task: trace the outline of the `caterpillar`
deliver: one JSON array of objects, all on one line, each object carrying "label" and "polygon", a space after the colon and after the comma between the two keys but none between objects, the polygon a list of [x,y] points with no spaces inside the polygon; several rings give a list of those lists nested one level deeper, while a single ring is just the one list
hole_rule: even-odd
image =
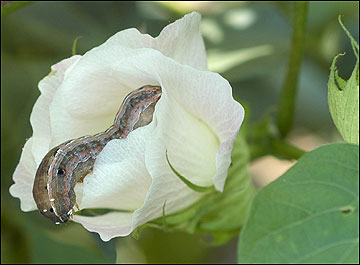
[{"label": "caterpillar", "polygon": [[85,136],[67,141],[51,149],[43,158],[37,169],[34,181],[33,190],[33,196],[40,213],[57,224],[68,221],[72,217],[76,200],[74,188],[77,183],[82,182],[86,175],[92,171],[96,159],[107,143],[113,139],[121,139],[126,137],[132,131],[148,124],[152,121],[156,103],[157,103],[161,96],[161,86],[156,86],[147,85],[133,91],[126,96],[115,117],[113,125],[103,132],[98,133],[94,135]]}]

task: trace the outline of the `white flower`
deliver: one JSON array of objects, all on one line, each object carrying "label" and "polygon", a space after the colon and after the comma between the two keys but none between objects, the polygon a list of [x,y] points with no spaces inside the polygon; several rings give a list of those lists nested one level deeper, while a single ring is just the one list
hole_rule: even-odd
[{"label": "white flower", "polygon": [[94,217],[75,215],[73,220],[82,224],[86,229],[99,233],[102,239],[106,241],[114,237],[128,235],[137,227],[155,218],[162,216],[164,203],[166,202],[166,215],[185,208],[198,200],[203,195],[188,188],[171,170],[166,160],[166,149],[173,167],[194,184],[201,186],[214,185],[218,191],[222,191],[227,175],[233,143],[244,117],[244,111],[241,105],[233,99],[231,87],[227,81],[218,74],[207,71],[206,54],[202,38],[199,31],[200,15],[196,13],[191,13],[164,28],[158,37],[154,38],[146,34],[141,34],[135,29],[124,30],[114,35],[103,44],[91,50],[82,56],[77,55],[51,66],[52,72],[39,83],[41,94],[34,106],[30,119],[34,135],[26,142],[18,165],[13,176],[15,182],[10,189],[12,196],[20,198],[22,211],[31,211],[37,209],[32,194],[32,187],[37,167],[46,153],[53,147],[67,140],[104,131],[112,124],[115,115],[124,97],[133,90],[145,85],[161,85],[162,95],[155,109],[153,120],[149,125],[136,129],[124,139],[110,141],[97,158],[92,173],[86,176],[83,183],[78,183],[75,188],[78,203],[81,209],[88,208],[104,208],[124,210],[129,212],[114,212]]}]

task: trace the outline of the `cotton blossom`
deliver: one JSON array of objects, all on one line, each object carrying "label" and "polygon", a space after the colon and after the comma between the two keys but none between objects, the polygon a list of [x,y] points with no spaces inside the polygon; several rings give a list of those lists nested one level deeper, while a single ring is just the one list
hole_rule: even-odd
[{"label": "cotton blossom", "polygon": [[136,228],[149,221],[162,216],[163,212],[171,214],[190,206],[206,194],[197,192],[190,188],[172,171],[166,158],[166,153],[173,167],[189,181],[195,185],[205,187],[213,186],[220,193],[223,189],[231,159],[233,144],[244,117],[244,111],[241,105],[233,99],[231,86],[222,76],[207,70],[206,54],[204,44],[199,30],[200,14],[193,12],[165,27],[158,37],[154,38],[135,29],[129,29],[118,32],[104,43],[81,56],[77,55],[59,62],[51,67],[51,73],[39,82],[40,95],[35,104],[30,117],[33,133],[32,137],[26,142],[18,165],[13,176],[15,184],[10,187],[10,193],[21,200],[21,209],[26,212],[37,209],[32,193],[35,173],[39,164],[50,149],[66,141],[86,135],[92,135],[105,130],[111,125],[122,101],[130,92],[145,85],[161,86],[162,94],[156,105],[151,123],[130,132],[126,138],[110,140],[96,159],[93,169],[84,179],[82,183],[77,183],[75,187],[77,203],[80,209],[104,208],[113,210],[103,215],[93,216],[74,215],[73,221],[81,223],[87,230],[99,233],[104,242],[118,236],[126,236]]}]

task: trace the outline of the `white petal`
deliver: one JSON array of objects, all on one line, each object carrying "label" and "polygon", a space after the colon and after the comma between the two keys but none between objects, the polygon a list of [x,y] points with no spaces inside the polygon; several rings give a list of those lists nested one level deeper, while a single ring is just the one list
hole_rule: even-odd
[{"label": "white petal", "polygon": [[30,118],[30,122],[32,126],[33,130],[33,146],[32,150],[35,160],[36,164],[39,164],[44,156],[50,149],[51,133],[50,123],[49,106],[53,100],[54,95],[57,89],[62,82],[64,77],[65,71],[73,64],[78,61],[81,56],[77,55],[61,61],[51,67],[52,71],[50,74],[39,82],[39,89],[41,93],[34,106]]},{"label": "white petal", "polygon": [[[103,44],[86,53],[72,69],[66,73],[63,84],[59,88],[55,96],[54,101],[50,108],[51,124],[53,138],[51,146],[55,146],[61,142],[88,134],[93,134],[104,130],[110,126],[117,111],[124,97],[133,90],[147,84],[156,85],[157,77],[143,70],[143,65],[151,67],[152,62],[147,62],[138,57],[134,58],[134,54],[145,52],[141,47],[151,47],[180,62],[201,69],[206,69],[206,54],[199,28],[200,17],[199,13],[192,13],[166,27],[155,40],[151,36],[141,34],[135,29],[124,30],[116,34]],[[124,49],[126,46],[139,49]],[[153,49],[145,51],[152,53]],[[93,121],[89,124],[89,117]]]},{"label": "white petal", "polygon": [[75,215],[73,219],[74,221],[82,224],[87,230],[91,232],[95,232],[99,233],[102,240],[107,241],[115,237],[121,236],[125,236],[129,235],[131,231],[131,227],[132,213],[118,213],[114,212],[102,216],[92,217],[83,216]]},{"label": "white petal", "polygon": [[147,34],[142,34],[136,29],[130,29],[124,30],[116,34],[107,40],[104,45],[113,44],[125,46],[131,48],[150,48],[158,50],[163,54],[179,62],[179,63],[188,65],[201,70],[206,70],[207,68],[206,52],[202,36],[200,30],[200,23],[201,17],[199,13],[194,12],[184,16],[184,17],[167,26],[163,29],[158,37],[154,38]]},{"label": "white petal", "polygon": [[30,138],[25,144],[22,152],[19,164],[17,166],[15,171],[13,175],[13,179],[15,183],[10,187],[9,191],[12,196],[19,198],[21,203],[20,206],[22,211],[31,211],[36,209],[37,207],[33,198],[32,191],[33,184],[34,180],[34,173],[36,170],[36,165],[33,156],[31,152],[32,146],[32,138]]},{"label": "white petal", "polygon": [[144,85],[151,84],[156,85],[155,78],[140,72],[136,66],[140,63],[131,57],[137,50],[114,46],[104,49],[100,46],[85,54],[71,71],[66,73],[64,81],[58,90],[50,107],[51,126],[53,139],[52,146],[56,145],[67,140],[85,135],[94,134],[107,129],[113,122],[114,117],[126,95],[130,92]]},{"label": "white petal", "polygon": [[165,215],[167,215],[183,209],[197,201],[204,194],[195,192],[186,186],[170,169],[165,157],[165,151],[166,149],[165,144],[161,144],[161,139],[155,136],[154,135],[146,151],[146,165],[153,178],[153,181],[149,191],[146,197],[144,205],[139,209],[135,211],[132,229],[133,229],[151,220],[163,216],[163,208],[165,205]]},{"label": "white petal", "polygon": [[[146,141],[151,140],[151,135],[155,125],[152,123],[147,126],[139,128],[129,134],[126,139],[113,140],[108,143],[97,159],[94,168],[93,174],[87,175],[84,180],[84,184],[77,184],[76,188],[77,200],[81,209],[86,208],[107,208],[123,210],[135,210],[142,206],[152,181],[151,177],[146,169],[144,160]],[[102,240],[106,241],[118,236],[126,236],[132,231],[133,213],[120,213],[114,212],[101,216],[93,217],[89,217],[74,215],[74,221],[81,223],[87,230],[99,233]]]},{"label": "white petal", "polygon": [[63,79],[63,76],[67,70],[71,66],[77,62],[81,57],[81,55],[73,55],[73,56],[62,60],[54,65],[51,66],[51,70],[56,72],[57,76],[58,74],[60,78]]},{"label": "white petal", "polygon": [[185,15],[184,18],[180,19],[164,28],[160,35],[157,39],[159,50],[165,55],[176,60],[179,63],[191,66],[200,70],[207,70],[207,64],[205,46],[200,31],[200,22],[201,18],[200,14],[193,12],[193,13]]},{"label": "white petal", "polygon": [[127,138],[110,141],[99,155],[95,163],[93,173],[86,176],[83,184],[77,184],[77,201],[81,209],[86,208],[107,208],[123,210],[135,210],[142,206],[144,202],[146,194],[151,184],[151,178],[145,166],[144,155],[145,151],[146,141],[150,138],[152,130],[152,126],[144,126],[130,133]]},{"label": "white petal", "polygon": [[[218,138],[220,145],[216,153],[216,172],[213,177],[213,182],[217,190],[222,191],[227,175],[227,170],[231,161],[231,153],[234,141],[244,117],[244,111],[241,105],[233,99],[231,87],[228,82],[219,75],[211,72],[199,71],[195,71],[187,67],[181,67],[176,64],[162,62],[160,66],[168,70],[168,74],[162,80],[162,85],[167,89],[169,96],[179,103],[183,108],[194,116],[203,123],[207,125],[209,130],[213,132]],[[194,132],[188,130],[190,138]],[[192,148],[187,146],[186,148]]]},{"label": "white petal", "polygon": [[[193,183],[200,186],[212,186],[212,177],[216,172],[216,153],[219,148],[219,140],[210,127],[198,118],[188,111],[173,98],[168,97],[165,88],[162,97],[162,101],[157,104],[156,117],[158,122],[158,126],[156,130],[157,136],[161,139],[160,143],[152,143],[160,146],[151,146],[151,151],[155,148],[163,153],[160,157],[164,157],[166,149],[171,163],[178,172]],[[171,170],[167,165],[167,161],[164,158],[165,165],[167,169],[168,175],[172,175]]]}]

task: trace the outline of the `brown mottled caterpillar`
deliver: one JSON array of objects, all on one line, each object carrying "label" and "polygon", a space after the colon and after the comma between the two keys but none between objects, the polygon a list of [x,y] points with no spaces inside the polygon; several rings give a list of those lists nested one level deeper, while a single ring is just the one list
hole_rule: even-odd
[{"label": "brown mottled caterpillar", "polygon": [[82,182],[85,176],[92,171],[95,160],[99,154],[110,140],[125,138],[129,133],[137,128],[147,125],[152,121],[155,106],[161,96],[161,87],[147,85],[136,90],[127,95],[120,107],[115,117],[114,124],[105,131],[92,136],[86,136],[71,140],[57,146],[50,150],[44,157],[37,170],[33,187],[33,196],[39,210],[42,214],[58,224],[65,222],[73,215],[73,209],[76,204],[76,196],[74,190],[76,183]]}]

